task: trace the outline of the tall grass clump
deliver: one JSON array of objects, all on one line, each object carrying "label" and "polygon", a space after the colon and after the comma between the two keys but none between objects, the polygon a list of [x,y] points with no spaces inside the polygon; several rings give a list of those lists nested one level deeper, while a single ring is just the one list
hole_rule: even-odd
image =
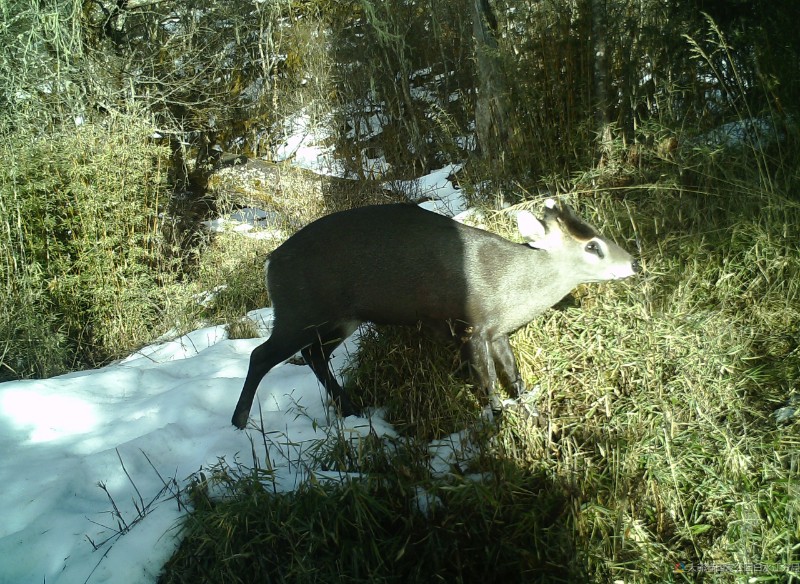
[{"label": "tall grass clump", "polygon": [[152,128],[134,118],[119,116],[102,125],[89,124],[37,138],[12,134],[0,141],[0,207],[3,216],[1,247],[0,281],[5,296],[0,321],[3,377],[47,376],[80,366],[92,366],[123,354],[152,337],[152,328],[158,320],[163,286],[170,279],[159,215],[166,201],[166,152],[152,141]]},{"label": "tall grass clump", "polygon": [[768,152],[746,147],[710,155],[710,150],[694,147],[683,162],[696,173],[688,186],[669,180],[640,189],[626,189],[624,201],[610,195],[579,198],[578,204],[605,232],[627,234],[628,247],[639,246],[645,275],[625,282],[581,287],[575,294],[578,306],[547,314],[514,338],[524,377],[540,384],[544,398],[539,404],[546,431],[522,431],[514,424],[504,427],[498,440],[504,455],[538,469],[546,465],[573,493],[566,522],[571,526],[592,581],[680,581],[682,566],[694,577],[705,568],[709,581],[732,581],[733,575],[760,573],[771,578],[797,577],[799,531],[798,435],[796,421],[779,421],[774,413],[790,399],[800,371],[798,333],[800,322],[800,257],[797,246],[800,205],[790,195],[797,188],[797,164]]},{"label": "tall grass clump", "polygon": [[[533,3],[525,10],[497,11],[512,26],[500,43],[513,78],[514,123],[521,135],[509,143],[507,168],[523,183],[546,184],[605,234],[639,257],[645,272],[626,281],[580,286],[570,298],[511,337],[523,377],[533,391],[523,408],[512,408],[491,425],[481,418],[481,399],[459,374],[456,351],[435,347],[413,330],[378,329],[363,336],[350,381],[350,394],[363,408],[379,407],[401,437],[355,449],[333,434],[321,451],[338,453],[316,467],[353,474],[336,484],[313,474],[297,493],[277,494],[267,475],[239,476],[230,499],[217,503],[195,495],[195,512],[187,519],[184,545],[164,572],[163,581],[308,581],[399,582],[418,581],[719,582],[800,580],[800,440],[796,390],[800,376],[800,142],[794,118],[779,111],[781,87],[760,83],[760,68],[749,64],[754,50],[735,51],[712,20],[684,13],[689,5],[674,2],[675,12],[661,13],[663,4],[645,3],[651,11],[636,20],[643,50],[628,60],[630,34],[620,35],[607,72],[623,101],[607,111],[609,132],[596,142],[591,59],[582,57],[594,24],[577,4]],[[353,51],[364,38],[378,48],[343,62],[351,74],[340,94],[368,120],[378,107],[388,120],[379,136],[364,132],[372,148],[384,144],[387,161],[417,158],[399,171],[441,163],[447,148],[435,140],[429,90],[442,90],[453,109],[441,114],[463,138],[458,100],[474,88],[474,80],[447,73],[465,61],[432,58],[464,21],[454,17],[451,28],[436,26],[445,20],[406,3],[404,13],[363,1],[352,5],[357,36],[338,49]],[[463,441],[456,463],[436,469],[434,451],[454,436]],[[426,47],[409,46],[402,31],[435,31]],[[510,222],[490,215],[489,228],[512,238]],[[632,23],[609,12],[607,20],[619,30]],[[350,139],[369,126],[357,123],[347,128]],[[481,193],[497,194],[497,179]]]},{"label": "tall grass clump", "polygon": [[470,54],[471,25],[463,7],[457,4],[427,1],[412,3],[359,0],[355,2],[335,4],[330,12],[332,34],[330,47],[336,80],[335,111],[340,128],[336,149],[347,171],[360,178],[375,178],[363,169],[363,159],[382,156],[388,164],[386,175],[390,178],[409,178],[467,157],[463,130],[469,123],[471,114],[470,91],[474,66]]},{"label": "tall grass clump", "polygon": [[[264,477],[244,478],[231,500],[215,503],[200,501],[186,525],[186,540],[164,575],[164,582],[237,580],[243,576],[280,581],[341,581],[343,573],[352,582],[483,581],[500,578],[516,581],[681,582],[703,576],[708,582],[729,582],[756,572],[777,582],[797,579],[800,503],[797,418],[779,421],[773,413],[786,403],[799,378],[800,256],[796,252],[800,205],[780,193],[759,191],[758,166],[745,150],[732,158],[741,180],[751,168],[750,180],[733,183],[718,161],[704,168],[705,192],[669,185],[627,190],[624,199],[615,194],[573,194],[567,199],[605,233],[633,251],[637,246],[646,272],[631,280],[578,287],[571,302],[544,314],[512,338],[525,382],[539,389],[535,402],[539,417],[512,408],[494,427],[480,422],[480,407],[463,380],[452,377],[457,364],[450,353],[440,354],[414,331],[365,336],[351,394],[366,406],[383,406],[403,438],[350,452],[327,445],[347,462],[327,461],[325,468],[364,474],[341,484],[311,480],[296,493],[275,494]],[[432,471],[431,441],[461,429],[473,452],[444,473]],[[503,220],[491,227],[504,232]]]},{"label": "tall grass clump", "polygon": [[411,443],[388,444],[371,436],[355,444],[343,434],[331,435],[326,453],[328,472],[312,477],[294,492],[276,493],[268,471],[214,473],[212,480],[230,484],[231,489],[226,498],[209,497],[206,480],[197,481],[190,494],[195,507],[185,526],[185,540],[160,577],[160,583],[273,581],[278,582],[467,582],[524,579],[531,582],[569,582],[584,577],[559,516],[566,492],[540,473],[521,472],[512,465],[495,461],[496,477],[484,483],[472,477],[451,476],[447,481],[434,482],[419,474],[424,453]]}]

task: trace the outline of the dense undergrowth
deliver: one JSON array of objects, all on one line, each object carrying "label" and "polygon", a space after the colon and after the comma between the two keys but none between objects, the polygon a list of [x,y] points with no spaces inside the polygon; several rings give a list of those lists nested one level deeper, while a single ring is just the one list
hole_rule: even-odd
[{"label": "dense undergrowth", "polygon": [[151,326],[161,321],[162,292],[170,283],[169,250],[164,239],[159,213],[166,204],[166,150],[146,141],[150,127],[127,117],[105,127],[88,126],[33,140],[16,134],[0,142],[0,204],[3,220],[1,282],[5,298],[0,315],[0,352],[3,356],[1,377],[49,376],[89,364],[97,364],[136,348],[150,333]]},{"label": "dense undergrowth", "polygon": [[[616,31],[635,21],[639,33],[614,36],[618,57],[636,49],[646,76],[625,58],[612,59],[608,69],[625,99],[601,135],[596,132],[591,67],[585,53],[592,24],[576,3],[535,3],[500,14],[509,32],[496,49],[510,81],[512,135],[503,151],[476,155],[470,143],[475,93],[469,19],[450,3],[374,3],[276,3],[260,15],[262,29],[290,31],[275,41],[268,66],[192,76],[192,84],[214,77],[216,97],[249,95],[247,74],[275,82],[256,104],[200,99],[196,84],[180,94],[178,111],[192,110],[170,131],[200,136],[202,122],[256,108],[259,120],[228,127],[228,147],[247,133],[247,154],[268,152],[264,137],[300,113],[337,127],[329,139],[355,182],[313,178],[288,166],[258,182],[255,194],[241,194],[221,173],[211,178],[207,194],[218,211],[259,204],[284,217],[283,236],[327,211],[400,197],[383,193],[361,165],[365,155],[379,152],[389,164],[388,179],[409,179],[446,163],[470,161],[458,178],[471,201],[488,209],[503,200],[539,208],[544,196],[562,196],[603,232],[639,257],[645,272],[627,281],[585,286],[514,336],[512,342],[539,416],[512,409],[493,426],[480,421],[480,402],[459,370],[455,353],[413,330],[384,328],[366,333],[348,381],[358,405],[382,407],[401,438],[356,440],[333,424],[308,480],[297,492],[276,494],[267,461],[254,460],[255,470],[223,466],[205,471],[230,488],[222,500],[210,496],[203,475],[195,480],[181,547],[162,573],[162,582],[487,582],[625,582],[740,581],[748,576],[783,582],[800,580],[800,436],[796,411],[800,359],[800,136],[790,108],[796,79],[784,76],[792,47],[729,41],[711,20],[689,18],[690,3],[675,3],[678,13],[665,18],[662,3],[634,3],[648,13],[612,21]],[[253,334],[242,315],[268,302],[263,286],[263,258],[279,241],[247,239],[232,231],[199,237],[189,247],[175,228],[176,160],[154,136],[154,112],[107,113],[125,101],[116,89],[92,117],[77,125],[66,101],[48,115],[0,117],[0,285],[5,295],[0,316],[0,379],[48,375],[107,362],[164,334],[211,322],[230,322],[232,336]],[[227,62],[222,46],[257,55],[262,38],[239,23],[236,44],[220,29],[210,50],[190,54],[199,72]],[[469,453],[445,470],[431,468],[429,444],[455,433],[470,443]],[[5,83],[0,99],[30,106],[38,80],[32,68],[23,88]],[[69,55],[71,67],[100,50],[65,37],[69,42],[47,55]],[[186,89],[180,68],[154,94],[153,103]],[[30,23],[25,18],[0,30],[8,47],[21,40]],[[507,216],[488,213],[489,228],[514,238]],[[117,44],[115,58],[141,58],[150,48],[143,35],[129,55]],[[55,76],[48,100],[66,99],[72,85]],[[136,17],[167,22],[154,5]],[[36,55],[34,42],[4,55]],[[151,80],[130,78],[118,87],[150,86]],[[178,38],[159,28],[166,49]],[[194,6],[182,6],[186,22],[194,22]],[[719,135],[726,123],[745,130]],[[125,98],[145,100],[144,89]],[[761,57],[757,67],[742,56]]]},{"label": "dense undergrowth", "polygon": [[[735,581],[746,575],[787,582],[798,578],[800,533],[799,433],[796,418],[780,419],[774,414],[791,400],[800,370],[800,318],[798,232],[797,167],[773,168],[773,190],[765,189],[751,150],[701,167],[689,152],[695,185],[681,185],[681,165],[673,159],[663,181],[605,194],[576,194],[568,198],[584,215],[641,257],[645,273],[627,281],[580,287],[569,301],[539,318],[512,338],[523,373],[531,388],[538,385],[538,419],[511,411],[495,427],[479,424],[480,405],[456,369],[455,352],[409,329],[382,329],[363,338],[357,368],[350,373],[352,395],[364,405],[381,405],[403,437],[388,448],[377,439],[353,445],[347,436],[333,430],[324,467],[364,474],[341,482],[311,481],[297,493],[273,494],[268,476],[251,475],[237,483],[232,500],[211,502],[204,498],[186,523],[186,539],[164,575],[163,582],[267,579],[290,582],[317,581],[387,582],[430,581],[476,582],[502,578],[514,581]],[[473,455],[443,474],[431,471],[428,443],[460,430],[471,436]],[[490,227],[512,236],[506,219],[499,215]]]}]

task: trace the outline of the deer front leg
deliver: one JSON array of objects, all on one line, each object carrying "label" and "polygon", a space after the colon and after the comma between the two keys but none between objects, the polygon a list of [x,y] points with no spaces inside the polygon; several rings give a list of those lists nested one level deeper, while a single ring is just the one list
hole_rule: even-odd
[{"label": "deer front leg", "polygon": [[537,398],[539,389],[537,385],[533,390],[529,390],[520,375],[515,357],[507,335],[503,335],[494,339],[491,345],[496,366],[500,378],[506,386],[514,400],[511,405],[518,407],[521,414],[529,419],[533,419],[541,421],[539,412],[534,402]]},{"label": "deer front leg", "polygon": [[488,396],[490,408],[494,412],[502,411],[502,401],[497,394],[497,374],[492,353],[491,343],[486,332],[479,329],[473,329],[472,334],[466,339],[462,348],[462,352],[466,352],[466,356],[478,385]]},{"label": "deer front leg", "polygon": [[503,335],[493,339],[491,346],[492,357],[501,380],[506,386],[510,393],[512,398],[518,398],[526,392],[526,386],[519,373],[515,356],[509,341],[508,335]]}]

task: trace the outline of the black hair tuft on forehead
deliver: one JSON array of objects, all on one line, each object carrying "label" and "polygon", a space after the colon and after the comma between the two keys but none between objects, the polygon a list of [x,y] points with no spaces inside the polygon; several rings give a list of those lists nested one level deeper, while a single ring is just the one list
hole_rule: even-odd
[{"label": "black hair tuft on forehead", "polygon": [[583,241],[587,241],[598,236],[597,230],[592,226],[576,216],[566,204],[562,203],[560,212],[558,218],[564,229],[577,239]]}]

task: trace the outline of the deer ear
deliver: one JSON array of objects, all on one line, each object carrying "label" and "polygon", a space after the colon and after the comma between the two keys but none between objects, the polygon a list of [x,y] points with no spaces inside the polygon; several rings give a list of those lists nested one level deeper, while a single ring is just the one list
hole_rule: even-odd
[{"label": "deer ear", "polygon": [[546,235],[546,229],[543,223],[531,213],[525,210],[517,212],[517,222],[519,233],[527,242],[531,243],[539,241],[544,239]]},{"label": "deer ear", "polygon": [[557,200],[549,198],[544,201],[544,220],[548,221],[554,218],[557,218],[561,213],[561,206]]}]

